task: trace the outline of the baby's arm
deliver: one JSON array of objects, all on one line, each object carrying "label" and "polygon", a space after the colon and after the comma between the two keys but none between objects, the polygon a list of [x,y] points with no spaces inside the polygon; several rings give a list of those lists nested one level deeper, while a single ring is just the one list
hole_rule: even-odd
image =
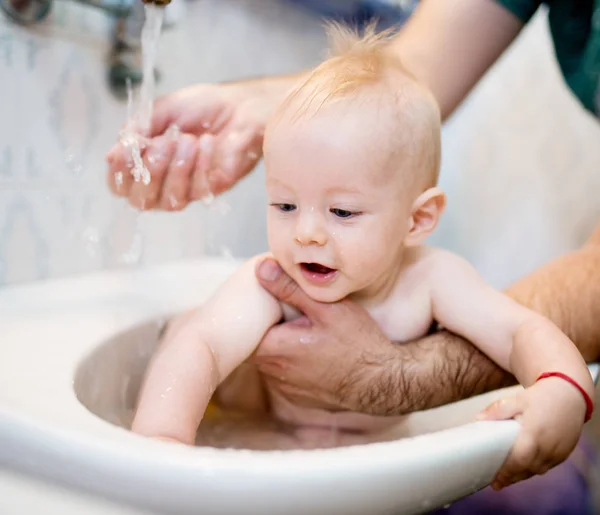
[{"label": "baby's arm", "polygon": [[[431,272],[432,309],[434,318],[447,329],[468,339],[497,363],[514,374],[525,390],[491,405],[480,415],[480,419],[501,419],[514,418],[521,423],[521,431],[506,462],[496,476],[493,486],[498,489],[536,474],[542,474],[568,457],[580,437],[584,422],[590,412],[594,395],[594,386],[585,362],[573,343],[549,320],[517,303],[485,283],[473,267],[457,256],[447,253],[433,257]],[[560,374],[538,381],[541,375],[548,372]]]},{"label": "baby's arm", "polygon": [[436,256],[432,256],[431,285],[432,310],[434,318],[447,329],[462,336],[470,341],[499,365],[512,373],[524,387],[532,386],[543,372],[560,371],[577,381],[591,397],[594,392],[594,386],[584,360],[574,344],[548,319],[526,308],[486,283],[473,267],[465,260],[451,253],[441,252]]},{"label": "baby's arm", "polygon": [[250,356],[269,328],[281,319],[282,311],[280,303],[260,286],[255,276],[255,264],[265,256],[259,256],[243,264],[215,293],[205,304],[171,323],[157,351],[150,362],[140,394],[137,409],[132,426],[132,431],[146,436],[178,441],[190,445],[194,444],[196,432],[211,397],[218,386],[232,371]]}]

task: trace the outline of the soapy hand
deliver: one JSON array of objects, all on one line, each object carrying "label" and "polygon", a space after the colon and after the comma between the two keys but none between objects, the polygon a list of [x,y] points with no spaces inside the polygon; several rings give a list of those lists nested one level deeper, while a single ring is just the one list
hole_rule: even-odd
[{"label": "soapy hand", "polygon": [[160,98],[155,102],[149,133],[141,135],[141,151],[143,162],[150,174],[150,181],[135,181],[131,173],[133,165],[130,151],[118,142],[105,156],[109,166],[107,177],[109,187],[114,194],[127,198],[134,207],[144,209],[181,210],[191,201],[222,193],[229,188],[253,169],[261,157],[264,126],[279,97],[278,90],[285,91],[278,82],[249,81],[220,85],[202,84],[186,88]]},{"label": "soapy hand", "polygon": [[494,402],[477,417],[478,420],[501,420],[514,418],[520,423],[521,428],[510,454],[492,483],[492,487],[497,490],[538,474],[543,474],[568,458],[575,447],[582,432],[586,408],[584,399],[576,388],[560,378],[548,378],[534,384],[512,397]]}]

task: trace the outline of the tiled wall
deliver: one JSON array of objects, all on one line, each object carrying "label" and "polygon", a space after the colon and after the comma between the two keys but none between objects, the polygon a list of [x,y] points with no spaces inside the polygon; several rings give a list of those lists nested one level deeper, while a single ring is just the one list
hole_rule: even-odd
[{"label": "tiled wall", "polygon": [[[197,203],[182,213],[137,213],[109,194],[104,184],[104,153],[111,145],[126,115],[125,106],[110,95],[105,82],[109,20],[102,13],[61,0],[55,0],[53,15],[43,26],[28,30],[0,21],[0,284],[9,284],[129,264],[144,264],[229,250],[236,256],[246,256],[265,249],[263,171],[261,167],[220,199],[231,207],[227,216]],[[441,183],[449,195],[449,210],[433,241],[465,254],[494,284],[502,285],[554,255],[578,245],[600,214],[596,191],[600,191],[600,127],[576,105],[558,75],[542,14],[529,28],[444,129],[444,159]],[[163,79],[159,86],[161,93],[199,81],[213,81],[292,71],[315,64],[321,57],[325,41],[319,19],[285,0],[190,0],[183,21],[162,36],[158,63]]]},{"label": "tiled wall", "polygon": [[[262,168],[220,200],[232,207],[227,215],[197,203],[181,213],[138,213],[110,195],[104,183],[104,154],[115,140],[126,115],[126,106],[112,97],[106,85],[106,54],[110,50],[109,19],[101,12],[69,2],[56,0],[51,18],[42,25],[29,30],[10,24],[0,15],[0,231],[0,284],[8,284],[128,264],[143,264],[228,250],[237,256],[263,251],[266,244],[263,220],[265,201],[261,192]],[[188,12],[178,24],[162,35],[158,63],[162,78],[159,94],[199,81],[218,81],[250,76],[287,72],[316,64],[325,40],[321,25],[308,12],[276,0],[197,0],[186,5]]]}]

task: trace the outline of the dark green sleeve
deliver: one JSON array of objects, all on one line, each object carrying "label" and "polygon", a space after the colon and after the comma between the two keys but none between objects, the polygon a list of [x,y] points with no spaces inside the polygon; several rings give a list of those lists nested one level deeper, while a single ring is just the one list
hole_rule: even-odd
[{"label": "dark green sleeve", "polygon": [[525,23],[529,21],[541,4],[545,2],[541,0],[496,0],[496,2],[503,6]]}]

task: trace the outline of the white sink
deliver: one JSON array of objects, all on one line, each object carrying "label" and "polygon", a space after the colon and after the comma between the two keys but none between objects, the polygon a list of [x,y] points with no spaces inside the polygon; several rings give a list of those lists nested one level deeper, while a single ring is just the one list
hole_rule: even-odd
[{"label": "white sink", "polygon": [[515,421],[471,423],[476,413],[506,390],[409,416],[394,441],[331,449],[274,451],[177,446],[134,436],[125,427],[145,365],[156,341],[161,319],[202,302],[231,272],[237,263],[206,259],[130,271],[109,272],[0,290],[0,513],[124,514],[143,513],[196,514],[366,515],[420,513],[442,506],[486,486],[503,462],[519,429]]}]

